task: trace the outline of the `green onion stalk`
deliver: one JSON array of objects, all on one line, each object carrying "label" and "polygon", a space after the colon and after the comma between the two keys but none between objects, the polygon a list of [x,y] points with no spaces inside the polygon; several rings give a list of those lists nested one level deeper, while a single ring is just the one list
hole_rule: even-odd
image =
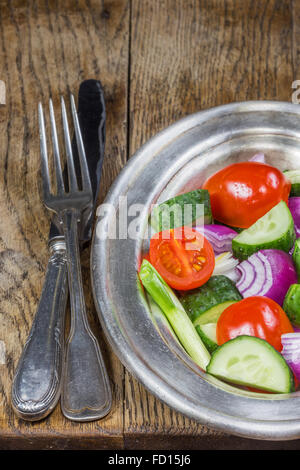
[{"label": "green onion stalk", "polygon": [[189,317],[179,300],[171,288],[167,284],[153,266],[148,261],[144,259],[141,266],[139,274],[140,279],[144,287],[161,309],[175,332],[180,342],[186,351],[190,356],[204,371],[210,360],[210,355],[202,341]]}]

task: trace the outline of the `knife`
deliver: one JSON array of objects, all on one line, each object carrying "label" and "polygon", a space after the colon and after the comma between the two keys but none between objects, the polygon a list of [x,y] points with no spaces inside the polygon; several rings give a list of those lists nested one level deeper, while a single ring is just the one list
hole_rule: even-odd
[{"label": "knife", "polygon": [[[54,409],[60,397],[63,375],[64,325],[66,305],[68,296],[68,288],[65,243],[57,220],[54,216],[50,226],[49,239],[49,247],[50,255],[41,296],[32,327],[26,342],[15,373],[12,386],[12,405],[16,414],[25,420],[34,421],[44,418]],[[95,209],[97,199],[104,155],[106,111],[103,89],[100,81],[91,79],[81,83],[78,94],[78,116],[88,164],[93,193]],[[79,230],[79,237],[82,248],[91,240],[94,211],[84,215]],[[111,406],[111,393],[108,380],[103,384],[102,396],[102,415],[107,414]],[[75,136],[72,145],[76,172],[80,175],[80,166]],[[64,174],[67,185],[67,173],[65,168]]]}]

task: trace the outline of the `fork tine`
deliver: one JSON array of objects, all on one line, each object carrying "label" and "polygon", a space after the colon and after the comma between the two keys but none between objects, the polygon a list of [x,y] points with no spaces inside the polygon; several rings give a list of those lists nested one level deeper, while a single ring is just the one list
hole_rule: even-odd
[{"label": "fork tine", "polygon": [[85,153],[85,151],[80,128],[73,94],[70,94],[71,107],[73,119],[75,133],[77,145],[78,153],[80,161],[81,172],[82,184],[82,190],[91,190],[91,183],[89,174],[89,170]]},{"label": "fork tine", "polygon": [[76,174],[74,164],[72,149],[70,136],[68,123],[66,110],[65,103],[63,97],[61,97],[62,120],[63,125],[65,145],[67,161],[68,174],[69,184],[69,188],[70,192],[78,190],[78,187]]},{"label": "fork tine", "polygon": [[48,162],[47,149],[46,134],[45,127],[43,110],[41,102],[39,102],[38,107],[39,132],[40,136],[40,145],[41,163],[42,183],[44,200],[48,200],[51,194],[50,181]]},{"label": "fork tine", "polygon": [[53,106],[52,99],[50,99],[49,102],[50,119],[53,149],[55,168],[56,179],[57,185],[57,190],[58,194],[60,194],[64,193],[64,184],[61,166],[60,156],[59,149],[57,134],[56,128],[54,111]]}]

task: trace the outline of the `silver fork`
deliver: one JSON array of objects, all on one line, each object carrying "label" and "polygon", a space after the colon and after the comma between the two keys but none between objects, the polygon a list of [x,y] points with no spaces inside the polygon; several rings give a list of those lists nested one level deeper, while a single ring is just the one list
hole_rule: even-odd
[{"label": "silver fork", "polygon": [[64,369],[62,382],[61,405],[63,414],[69,419],[77,421],[89,421],[101,418],[107,414],[111,407],[111,393],[107,373],[98,343],[89,326],[87,318],[82,282],[78,233],[78,227],[84,210],[92,210],[93,197],[91,183],[73,95],[70,96],[71,108],[81,170],[81,188],[78,184],[74,163],[66,109],[63,97],[61,97],[61,109],[66,158],[67,162],[69,191],[66,191],[62,172],[56,126],[52,100],[49,101],[51,132],[56,183],[56,195],[51,189],[48,161],[45,124],[42,103],[38,105],[43,196],[45,206],[56,213],[62,226],[66,244],[71,313],[71,322],[69,335],[66,343]]}]

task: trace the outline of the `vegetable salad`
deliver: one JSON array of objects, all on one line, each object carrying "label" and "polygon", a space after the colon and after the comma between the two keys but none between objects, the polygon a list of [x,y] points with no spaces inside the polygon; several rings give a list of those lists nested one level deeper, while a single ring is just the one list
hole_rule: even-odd
[{"label": "vegetable salad", "polygon": [[[155,207],[151,217],[151,224],[155,232],[150,241],[149,252],[142,262],[139,272],[140,281],[151,298],[164,314],[181,344],[193,360],[206,372],[224,381],[253,390],[272,393],[289,393],[294,391],[300,377],[300,170],[288,170],[283,172],[266,163],[263,154],[257,154],[248,161],[229,165],[207,179],[202,188],[177,196]],[[203,209],[199,218],[198,206]]]}]

